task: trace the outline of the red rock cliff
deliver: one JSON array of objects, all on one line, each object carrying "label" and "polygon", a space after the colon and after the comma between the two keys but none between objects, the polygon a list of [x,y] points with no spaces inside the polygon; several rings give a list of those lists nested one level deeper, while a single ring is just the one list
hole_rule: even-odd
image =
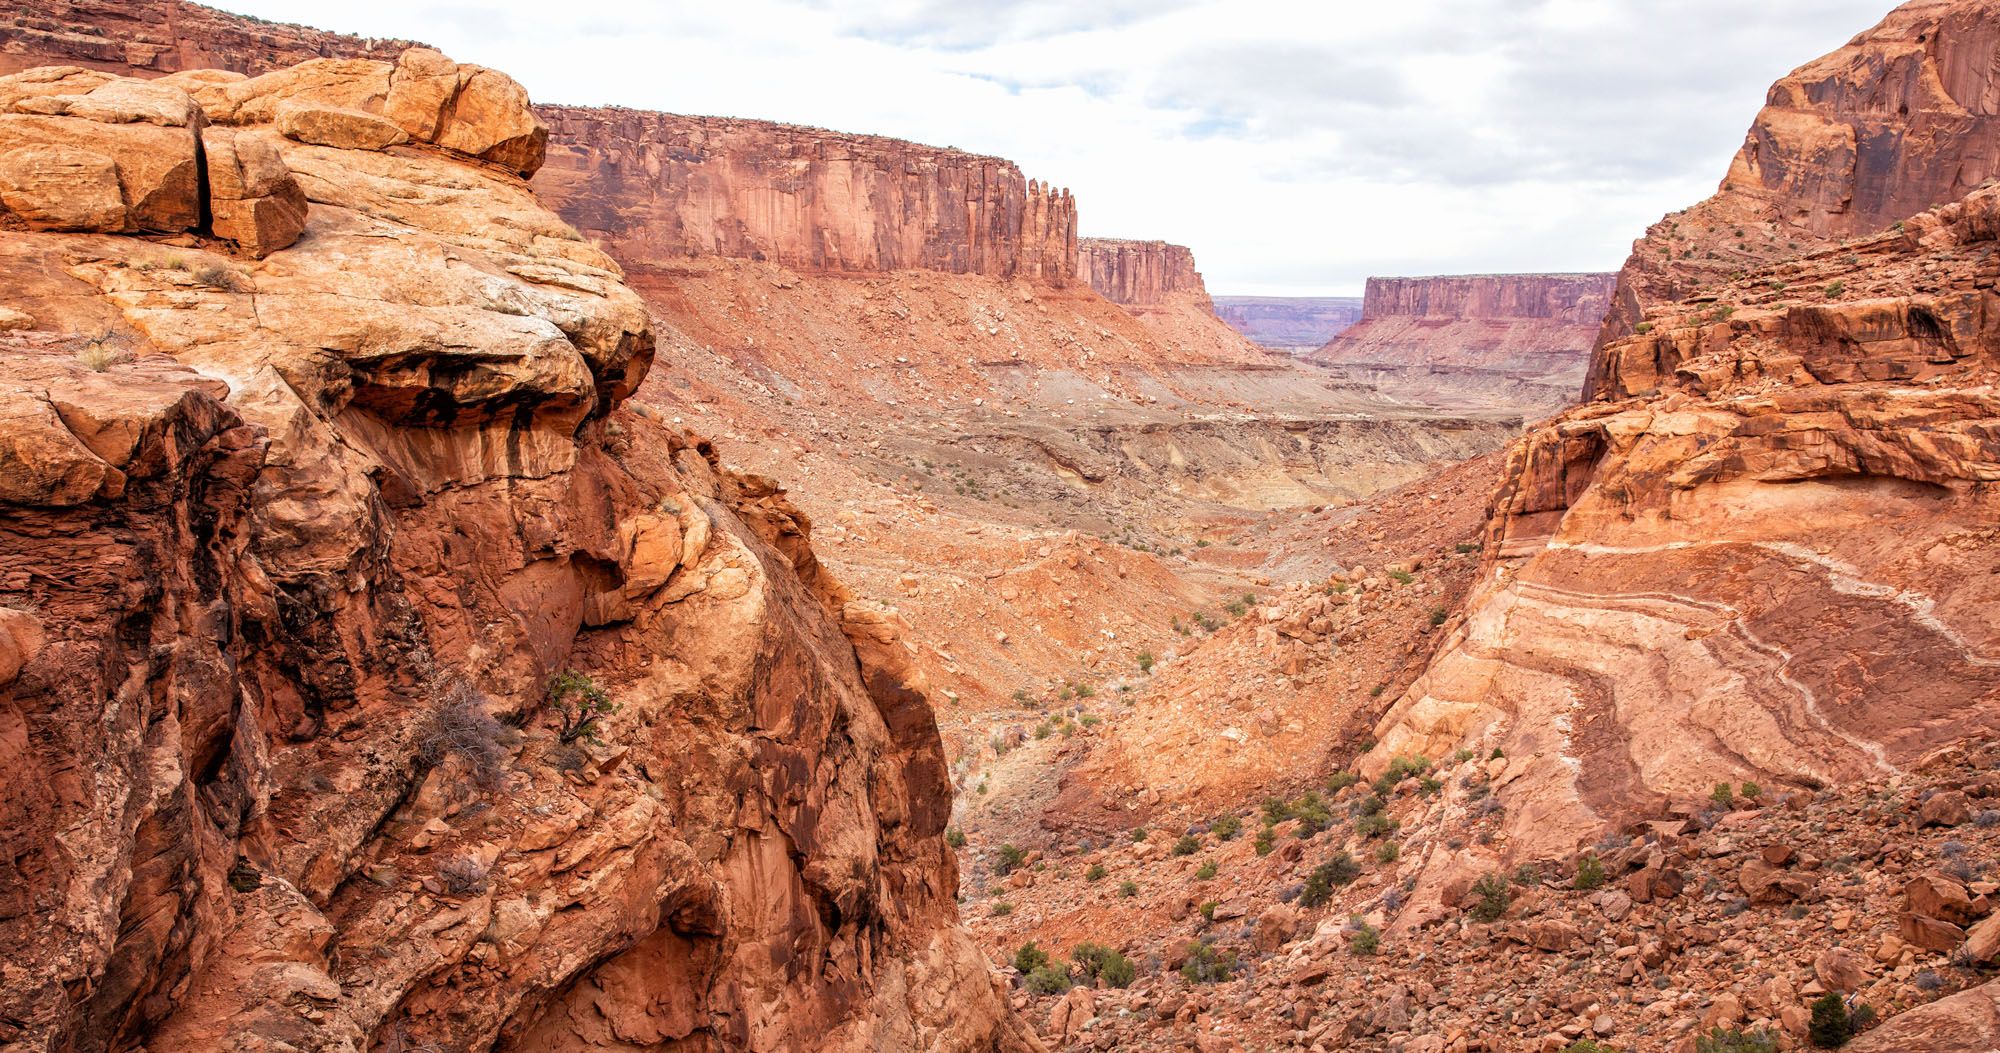
[{"label": "red rock cliff", "polygon": [[852,600],[815,560],[808,521],[766,480],[726,472],[710,445],[628,404],[655,353],[649,314],[614,262],[536,201],[520,174],[540,162],[540,125],[511,79],[411,49],[396,63],[322,59],[253,78],[204,70],[144,82],[64,67],[0,78],[0,764],[0,1041],[5,1049],[292,1050],[1033,1050],[956,917],[957,873],[943,838],[951,791],[935,720],[891,614]]},{"label": "red rock cliff", "polygon": [[1120,305],[1140,308],[1162,306],[1175,299],[1192,299],[1213,311],[1201,274],[1196,270],[1193,252],[1186,247],[1158,241],[1088,238],[1078,242],[1077,271],[1100,294]]},{"label": "red rock cliff", "polygon": [[[1629,335],[1648,308],[1683,298],[1705,283],[1727,281],[1729,275],[1851,236],[1873,232],[1935,206],[1957,200],[2000,173],[2000,3],[1993,0],[1918,0],[1904,5],[1838,50],[1798,69],[1774,85],[1716,195],[1649,228],[1625,266],[1602,339],[1608,342]],[[1600,391],[1593,373],[1591,394]]]},{"label": "red rock cliff", "polygon": [[1361,321],[1342,332],[1312,356],[1317,362],[1351,371],[1374,372],[1386,380],[1433,383],[1441,376],[1453,384],[1500,385],[1512,391],[1503,397],[1531,409],[1552,410],[1573,401],[1615,278],[1607,274],[1550,274],[1372,278],[1368,282]]},{"label": "red rock cliff", "polygon": [[576,225],[633,267],[645,267],[696,255],[773,261],[799,270],[861,273],[916,269],[1062,282],[1074,275],[1076,207],[1070,194],[1025,178],[1012,162],[892,139],[753,121],[610,109],[545,106],[540,110],[554,132],[548,165],[535,182],[538,192]]},{"label": "red rock cliff", "polygon": [[[1076,275],[1076,207],[1070,193],[1025,178],[1010,161],[897,140],[746,120],[695,117],[619,109],[542,106],[537,111],[553,130],[546,169],[535,182],[538,195],[628,266],[645,267],[699,255],[771,261],[801,270],[854,274],[916,269],[1063,283]],[[265,23],[175,0],[26,0],[9,20],[0,22],[0,72],[61,62],[150,76],[188,69],[218,68],[253,74],[321,56],[393,59],[410,44],[334,34],[292,25]]]}]

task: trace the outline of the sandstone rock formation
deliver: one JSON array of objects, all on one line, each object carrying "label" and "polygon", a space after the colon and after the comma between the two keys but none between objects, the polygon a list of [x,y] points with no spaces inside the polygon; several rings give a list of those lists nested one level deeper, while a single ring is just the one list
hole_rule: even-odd
[{"label": "sandstone rock formation", "polygon": [[1493,560],[1449,646],[1381,722],[1365,772],[1382,770],[1396,754],[1436,756],[1466,746],[1503,753],[1511,851],[1565,848],[1634,817],[1695,809],[1718,781],[1812,789],[1897,773],[1934,749],[2000,728],[2000,536],[1993,528],[2000,474],[2000,330],[1995,330],[2000,188],[1989,187],[1884,231],[1701,288],[1685,302],[1654,307],[1632,335],[1601,348],[1593,366],[1597,400],[1534,431],[1515,449],[1488,534]]},{"label": "sandstone rock formation", "polygon": [[[33,203],[0,231],[0,504],[0,887],[0,1048],[153,1050],[584,1049],[1031,1049],[954,918],[955,869],[941,838],[950,796],[935,721],[892,619],[854,603],[813,557],[809,522],[767,481],[726,471],[711,446],[628,404],[654,357],[654,328],[614,262],[536,201],[522,177],[540,162],[540,126],[512,80],[420,50],[395,62],[317,61],[255,77],[191,73],[149,83],[60,68],[0,79],[12,152],[68,149],[96,180],[56,180],[40,159],[7,185]],[[588,715],[555,704],[551,677],[585,675],[616,707]],[[238,256],[201,234],[199,186],[233,209]],[[384,121],[420,147],[314,132]],[[148,238],[14,227],[160,232]]]},{"label": "sandstone rock formation", "polygon": [[1078,243],[1077,273],[1095,290],[1113,302],[1141,312],[1186,298],[1213,310],[1202,277],[1196,269],[1193,253],[1186,247],[1159,241],[1087,238]]},{"label": "sandstone rock formation", "polygon": [[1247,338],[1263,346],[1298,353],[1316,350],[1361,320],[1364,300],[1358,297],[1279,297],[1217,296],[1212,298],[1218,317]]},{"label": "sandstone rock formation", "polygon": [[714,256],[773,262],[802,271],[877,272],[914,268],[1061,283],[1075,274],[1075,203],[1068,193],[1025,178],[1011,162],[896,140],[754,121],[575,107],[543,107],[557,140],[536,189],[574,224],[635,267],[655,267],[685,257]]},{"label": "sandstone rock formation", "polygon": [[1799,68],[1774,85],[1715,196],[1655,223],[1637,243],[1624,268],[1602,338],[1606,342],[1626,337],[1651,308],[1685,298],[1703,284],[1839,240],[1872,232],[1963,196],[2000,173],[2000,99],[1996,92],[1995,50],[2000,48],[2000,6],[1986,0],[1912,0],[1833,53]]},{"label": "sandstone rock formation", "polygon": [[413,42],[369,39],[252,19],[181,0],[19,0],[0,16],[0,76],[48,64],[69,64],[144,77],[187,70],[218,69],[253,75],[319,58],[371,58],[392,61]]},{"label": "sandstone rock formation", "polygon": [[1488,275],[1369,279],[1361,321],[1341,332],[1312,356],[1313,360],[1391,389],[1421,389],[1428,385],[1461,386],[1470,393],[1483,389],[1498,400],[1547,413],[1570,403],[1587,366],[1591,343],[1600,324],[1614,280],[1612,275]]}]

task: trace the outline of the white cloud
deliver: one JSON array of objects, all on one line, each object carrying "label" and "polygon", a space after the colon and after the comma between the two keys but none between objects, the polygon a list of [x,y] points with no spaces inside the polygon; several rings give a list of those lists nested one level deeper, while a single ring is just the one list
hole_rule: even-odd
[{"label": "white cloud", "polygon": [[1163,238],[1192,245],[1214,291],[1228,293],[1354,293],[1369,274],[1614,269],[1647,223],[1712,192],[1772,80],[1873,24],[1889,0],[1411,0],[1388,4],[1294,0],[752,0],[638,4],[577,0],[552,10],[545,0],[350,0],[333,15],[320,0],[223,0],[231,10],[342,31],[427,40],[460,58],[507,69],[540,100],[752,117],[903,137],[1003,156],[1077,194],[1084,234]]}]

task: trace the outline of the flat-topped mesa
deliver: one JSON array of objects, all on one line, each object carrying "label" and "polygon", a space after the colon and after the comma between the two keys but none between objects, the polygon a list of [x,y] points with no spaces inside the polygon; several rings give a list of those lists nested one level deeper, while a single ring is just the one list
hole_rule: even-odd
[{"label": "flat-topped mesa", "polygon": [[1416,277],[1370,277],[1363,300],[1362,321],[1394,316],[1474,320],[1538,319],[1568,324],[1599,322],[1616,275],[1588,273],[1572,274],[1453,275]]},{"label": "flat-topped mesa", "polygon": [[1174,299],[1193,298],[1211,312],[1213,308],[1190,248],[1162,241],[1086,238],[1077,243],[1077,271],[1095,291],[1114,302],[1133,309],[1164,306]]},{"label": "flat-topped mesa", "polygon": [[1071,194],[1025,178],[1013,162],[893,139],[765,122],[617,109],[547,106],[540,111],[554,130],[548,164],[536,181],[536,191],[581,229],[631,266],[643,268],[697,255],[749,259],[815,272],[868,273],[915,269],[1064,283],[1074,275],[1076,208]]},{"label": "flat-topped mesa", "polygon": [[[1639,240],[1625,267],[1599,343],[1628,337],[1649,307],[1672,302],[1731,275],[1853,236],[1879,231],[1925,210],[1960,199],[2000,172],[2000,0],[1919,0],[1904,5],[1836,51],[1799,68],[1774,84],[1715,196],[1659,221]],[[1594,371],[1586,397],[1602,396]]]},{"label": "flat-topped mesa", "polygon": [[1300,353],[1315,350],[1362,319],[1363,299],[1358,297],[1283,297],[1217,296],[1212,299],[1217,315],[1232,328],[1262,346]]},{"label": "flat-topped mesa", "polygon": [[1324,365],[1375,366],[1526,374],[1574,385],[1580,379],[1615,280],[1610,274],[1524,274],[1369,278],[1360,322],[1342,332],[1312,356]]}]

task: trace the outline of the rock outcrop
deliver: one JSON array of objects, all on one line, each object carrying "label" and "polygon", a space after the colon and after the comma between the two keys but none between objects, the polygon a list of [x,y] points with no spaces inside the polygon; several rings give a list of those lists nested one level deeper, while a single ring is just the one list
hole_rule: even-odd
[{"label": "rock outcrop", "polygon": [[1077,273],[1097,292],[1113,302],[1138,312],[1186,299],[1197,303],[1213,311],[1201,274],[1196,270],[1193,252],[1186,247],[1161,241],[1085,238],[1078,243]]},{"label": "rock outcrop", "polygon": [[628,404],[654,357],[653,325],[615,263],[538,202],[522,177],[541,161],[541,125],[505,76],[413,49],[394,62],[320,60],[254,77],[198,71],[144,83],[69,67],[0,78],[9,208],[0,236],[0,759],[0,1048],[181,1050],[1032,1049],[955,918],[956,871],[942,838],[951,795],[935,721],[892,616],[853,601],[813,557],[809,522],[766,480],[725,471],[711,446]]},{"label": "rock outcrop", "polygon": [[56,62],[139,76],[153,76],[187,70],[217,69],[253,75],[319,58],[373,58],[392,62],[414,42],[389,39],[370,39],[249,18],[182,0],[17,0],[0,17],[0,76]]},{"label": "rock outcrop", "polygon": [[1880,231],[1700,287],[1679,303],[1659,304],[1593,358],[1593,402],[1534,431],[1516,447],[1489,526],[1490,563],[1447,647],[1382,720],[1364,772],[1380,772],[1397,755],[1437,756],[1467,746],[1508,758],[1500,789],[1512,851],[1567,850],[1611,825],[1676,809],[1693,814],[1718,782],[1811,789],[1897,774],[1934,749],[2000,728],[2000,534],[1992,527],[2000,507],[2000,187],[1989,187]]},{"label": "rock outcrop", "polygon": [[555,137],[547,168],[536,181],[537,191],[575,225],[637,268],[689,257],[714,256],[772,262],[801,271],[872,273],[912,268],[1061,283],[1075,275],[1075,203],[1069,193],[1026,179],[1012,162],[891,139],[762,122],[624,110],[544,106]]},{"label": "rock outcrop", "polygon": [[1684,298],[1704,284],[1849,237],[1867,234],[1963,196],[2000,173],[2000,3],[1990,0],[1914,0],[1840,48],[1775,83],[1717,193],[1702,203],[1664,218],[1634,245],[1603,330],[1604,343],[1627,337],[1649,309]]},{"label": "rock outcrop", "polygon": [[1226,323],[1249,339],[1263,346],[1298,353],[1316,350],[1361,320],[1364,300],[1358,297],[1255,297],[1215,296],[1213,302],[1216,312]]},{"label": "rock outcrop", "polygon": [[1595,273],[1372,278],[1368,281],[1361,320],[1329,341],[1312,356],[1313,360],[1388,388],[1421,389],[1428,384],[1458,385],[1522,407],[1548,412],[1570,403],[1587,367],[1591,348],[1616,278]]}]

